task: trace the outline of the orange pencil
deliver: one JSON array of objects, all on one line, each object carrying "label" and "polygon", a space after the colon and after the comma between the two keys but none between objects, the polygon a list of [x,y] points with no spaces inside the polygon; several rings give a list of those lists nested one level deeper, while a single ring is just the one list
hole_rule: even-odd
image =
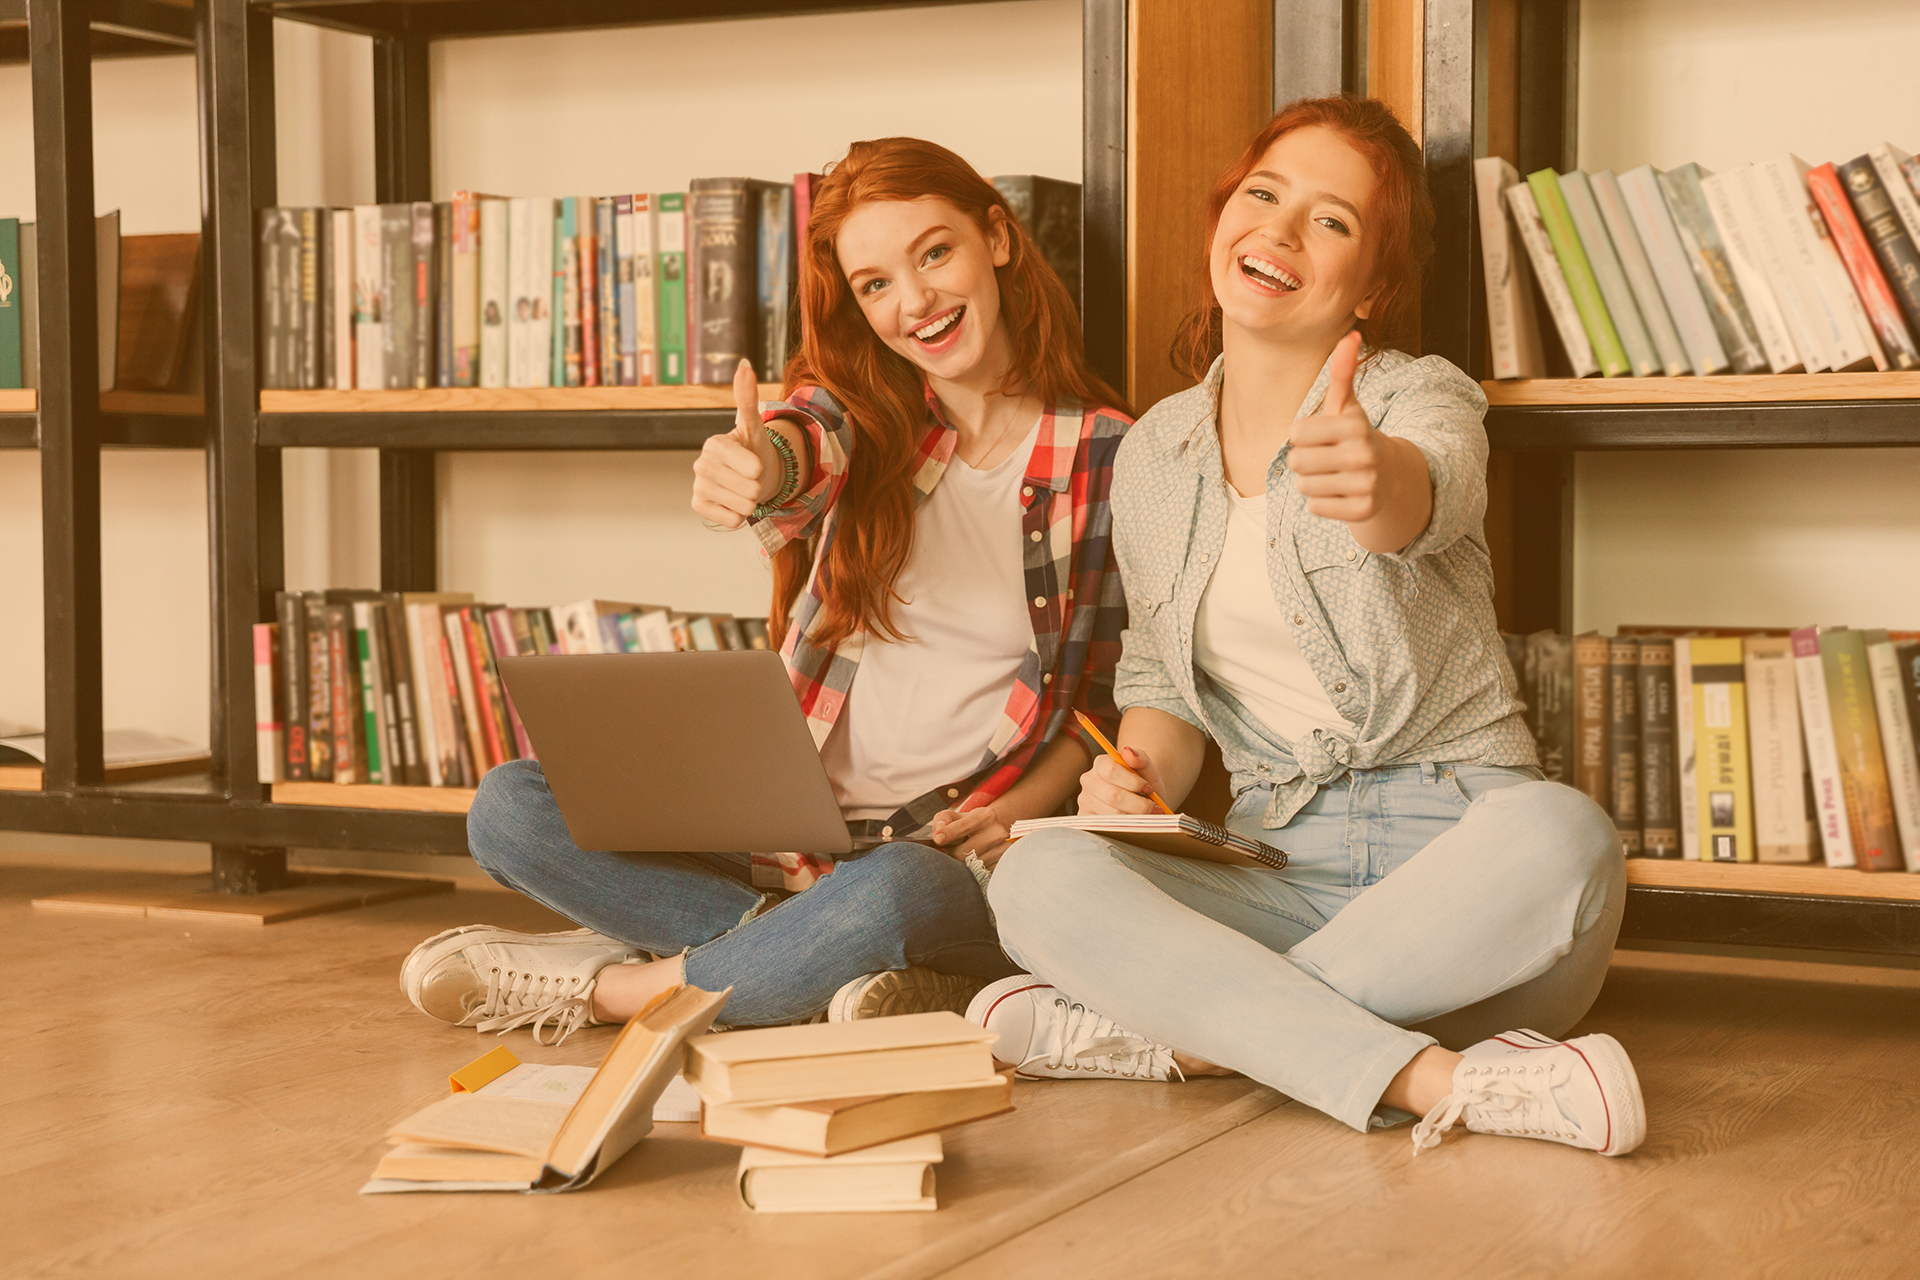
[{"label": "orange pencil", "polygon": [[[1109,758],[1129,772],[1136,772],[1126,764],[1118,749],[1107,739],[1087,716],[1075,709],[1073,713],[1081,725],[1103,749]],[[1175,813],[1157,793],[1150,788],[1147,792],[1148,797],[1166,814],[1171,815]]]}]

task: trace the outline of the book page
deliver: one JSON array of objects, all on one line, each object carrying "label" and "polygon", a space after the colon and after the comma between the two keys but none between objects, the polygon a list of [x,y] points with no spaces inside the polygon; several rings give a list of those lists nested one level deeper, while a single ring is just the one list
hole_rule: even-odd
[{"label": "book page", "polygon": [[412,1142],[503,1152],[543,1159],[570,1110],[568,1103],[509,1097],[486,1097],[476,1094],[454,1094],[435,1103],[391,1128],[389,1137]]},{"label": "book page", "polygon": [[595,1073],[594,1067],[551,1064],[521,1063],[473,1093],[477,1097],[497,1097],[556,1102],[571,1106],[579,1097]]}]

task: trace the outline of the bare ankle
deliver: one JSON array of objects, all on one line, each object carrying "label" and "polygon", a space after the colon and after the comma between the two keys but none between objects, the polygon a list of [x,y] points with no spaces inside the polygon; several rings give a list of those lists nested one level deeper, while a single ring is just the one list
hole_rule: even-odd
[{"label": "bare ankle", "polygon": [[1173,1061],[1185,1077],[1204,1076],[1228,1076],[1239,1074],[1234,1069],[1219,1066],[1198,1058],[1177,1051],[1173,1053]]},{"label": "bare ankle", "polygon": [[597,977],[591,1001],[591,1016],[598,1022],[625,1023],[659,995],[684,982],[684,957],[677,955],[645,963],[627,963],[610,965],[602,969]]}]

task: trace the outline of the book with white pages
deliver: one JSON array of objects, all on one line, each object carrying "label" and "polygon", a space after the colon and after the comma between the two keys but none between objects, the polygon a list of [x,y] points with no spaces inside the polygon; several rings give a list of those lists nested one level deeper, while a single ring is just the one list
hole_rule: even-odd
[{"label": "book with white pages", "polygon": [[1505,197],[1516,230],[1526,250],[1574,377],[1589,377],[1600,371],[1592,346],[1530,189],[1524,181],[1506,188]]},{"label": "book with white pages", "polygon": [[741,1198],[754,1212],[850,1212],[929,1211],[936,1209],[934,1167],[944,1159],[940,1134],[931,1133],[824,1159],[751,1146],[742,1149],[737,1176]]},{"label": "book with white pages", "polygon": [[1018,820],[1010,827],[1010,838],[1016,840],[1036,832],[1052,829],[1071,829],[1112,836],[1120,841],[1149,851],[1225,864],[1280,869],[1288,864],[1287,852],[1217,824],[1185,814],[1154,814],[1089,814]]},{"label": "book with white pages", "polygon": [[1826,332],[1836,369],[1849,369],[1870,360],[1878,371],[1889,369],[1888,360],[1805,182],[1810,165],[1788,152],[1754,164],[1751,170],[1757,200],[1782,242],[1783,251],[1794,258],[1808,285],[1807,297],[1816,309],[1811,319]]},{"label": "book with white pages", "polygon": [[1803,352],[1796,342],[1768,277],[1764,252],[1757,240],[1757,212],[1747,198],[1745,185],[1735,183],[1731,173],[1705,175],[1699,184],[1732,272],[1759,337],[1761,348],[1773,373],[1822,371],[1825,367],[1817,352]]},{"label": "book with white pages", "polygon": [[[1760,247],[1762,263],[1801,354],[1817,361],[1826,370],[1839,370],[1866,356],[1855,335],[1850,344],[1843,344],[1840,330],[1828,321],[1826,305],[1815,287],[1814,273],[1816,266],[1810,252],[1802,253],[1782,215],[1760,164],[1750,164],[1730,172],[1727,178],[1739,188],[1739,198],[1752,216],[1752,238]],[[1799,183],[1803,202],[1797,213],[1804,222],[1804,182]],[[1847,347],[1858,350],[1849,359]]]}]

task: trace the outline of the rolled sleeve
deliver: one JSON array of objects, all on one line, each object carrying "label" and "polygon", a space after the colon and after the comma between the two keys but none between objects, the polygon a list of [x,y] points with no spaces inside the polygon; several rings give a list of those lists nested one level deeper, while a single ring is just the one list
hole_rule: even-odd
[{"label": "rolled sleeve", "polygon": [[1446,550],[1462,537],[1482,531],[1487,505],[1486,471],[1488,450],[1484,419],[1487,403],[1482,390],[1447,360],[1432,355],[1413,362],[1405,372],[1412,375],[1375,418],[1381,432],[1415,444],[1426,458],[1433,490],[1433,510],[1426,529],[1404,548],[1388,555],[1392,560],[1409,561]]},{"label": "rolled sleeve", "polygon": [[845,485],[854,436],[851,425],[837,403],[821,388],[802,386],[786,400],[760,403],[763,423],[783,418],[799,424],[807,438],[812,466],[801,487],[787,503],[750,522],[764,554],[772,556],[797,539],[803,541],[815,535]]}]

